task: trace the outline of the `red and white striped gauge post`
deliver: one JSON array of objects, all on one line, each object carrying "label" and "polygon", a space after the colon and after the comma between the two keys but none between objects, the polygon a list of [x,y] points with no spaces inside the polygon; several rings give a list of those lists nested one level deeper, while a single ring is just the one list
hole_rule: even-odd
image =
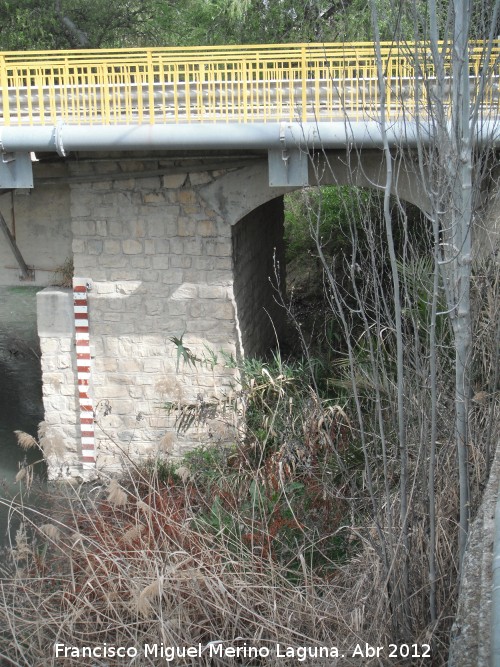
[{"label": "red and white striped gauge post", "polygon": [[74,306],[77,378],[80,415],[81,445],[81,461],[84,467],[94,467],[96,462],[95,451],[94,416],[93,403],[90,391],[91,367],[90,341],[88,311],[88,287],[87,280],[82,278],[73,278]]}]

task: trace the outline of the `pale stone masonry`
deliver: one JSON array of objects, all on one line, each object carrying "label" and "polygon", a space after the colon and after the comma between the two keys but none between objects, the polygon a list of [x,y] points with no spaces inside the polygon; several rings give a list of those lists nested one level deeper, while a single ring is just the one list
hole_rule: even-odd
[{"label": "pale stone masonry", "polygon": [[60,288],[47,288],[37,294],[37,320],[38,334],[40,339],[43,401],[46,425],[41,443],[44,448],[51,478],[55,479],[78,476],[81,472],[80,457],[80,442],[75,350],[75,338],[72,290]]},{"label": "pale stone masonry", "polygon": [[[95,182],[71,183],[70,212],[75,277],[86,278],[90,289],[88,298],[92,369],[91,389],[96,415],[96,455],[98,471],[115,470],[135,461],[166,452],[177,456],[198,443],[234,439],[238,425],[237,404],[233,399],[237,383],[236,372],[225,365],[221,353],[237,359],[245,353],[261,352],[273,344],[275,334],[269,318],[273,317],[276,330],[281,330],[280,315],[270,281],[275,253],[283,267],[283,209],[281,201],[261,205],[234,227],[203,198],[201,190],[227,174],[219,171],[137,177],[145,168],[151,170],[151,162],[115,160],[70,162],[71,179],[96,175]],[[78,465],[77,400],[73,333],[56,327],[50,337],[50,323],[40,329],[46,421],[57,430],[63,423],[68,452],[63,461],[49,461],[51,477],[74,475]],[[40,294],[41,312],[54,309],[67,314],[72,295],[48,290]],[[136,176],[116,180],[108,176],[127,169]],[[173,342],[176,337],[192,355],[191,362]],[[211,364],[212,353],[219,357],[216,365]]]}]

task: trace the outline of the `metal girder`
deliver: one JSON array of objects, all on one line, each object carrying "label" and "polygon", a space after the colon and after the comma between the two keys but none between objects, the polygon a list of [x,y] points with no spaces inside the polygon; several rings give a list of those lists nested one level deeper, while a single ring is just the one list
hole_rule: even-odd
[{"label": "metal girder", "polygon": [[309,157],[308,153],[296,147],[291,148],[275,149],[269,149],[268,154],[269,184],[272,187],[284,187],[288,186],[299,187],[309,185],[308,174],[308,167]]},{"label": "metal girder", "polygon": [[4,234],[7,242],[18,264],[20,271],[20,280],[31,281],[35,280],[35,270],[27,265],[17,245],[16,241],[9,228],[2,214],[0,212],[0,229]]},{"label": "metal girder", "polygon": [[0,163],[0,189],[33,188],[33,179],[32,162],[30,152],[2,152]]}]

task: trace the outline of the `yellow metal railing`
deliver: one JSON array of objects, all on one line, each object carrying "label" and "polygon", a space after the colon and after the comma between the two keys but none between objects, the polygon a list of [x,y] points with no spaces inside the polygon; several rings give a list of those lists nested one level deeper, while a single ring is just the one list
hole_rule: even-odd
[{"label": "yellow metal railing", "polygon": [[[200,122],[270,122],[294,120],[338,120],[346,117],[352,121],[379,117],[381,99],[373,44],[355,43],[351,44],[314,44],[101,50],[42,52],[5,52],[0,55],[0,123],[7,125],[51,125],[61,122],[76,124],[126,124]],[[435,78],[429,51],[423,46],[384,44],[382,50],[387,114],[393,119],[406,114],[425,113],[428,94],[432,95]],[[495,41],[482,103],[486,107],[498,107],[500,41]],[[471,77],[477,78],[483,69],[484,43],[470,45]],[[444,66],[451,77],[449,61]]]}]

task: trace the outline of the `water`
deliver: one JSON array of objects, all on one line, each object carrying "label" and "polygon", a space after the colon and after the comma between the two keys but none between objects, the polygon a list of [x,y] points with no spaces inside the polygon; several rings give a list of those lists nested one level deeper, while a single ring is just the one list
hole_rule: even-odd
[{"label": "water", "polygon": [[[0,287],[0,499],[10,499],[20,492],[20,485],[14,481],[20,465],[26,455],[30,462],[39,458],[39,452],[31,451],[26,454],[17,444],[13,430],[22,430],[36,437],[38,424],[43,418],[42,391],[39,342],[36,330],[36,293],[40,288],[20,286],[21,287]],[[8,521],[8,508],[0,501],[0,545],[6,541]],[[43,476],[43,466],[39,466],[39,475]],[[17,521],[13,519],[11,528],[15,529]]]}]

